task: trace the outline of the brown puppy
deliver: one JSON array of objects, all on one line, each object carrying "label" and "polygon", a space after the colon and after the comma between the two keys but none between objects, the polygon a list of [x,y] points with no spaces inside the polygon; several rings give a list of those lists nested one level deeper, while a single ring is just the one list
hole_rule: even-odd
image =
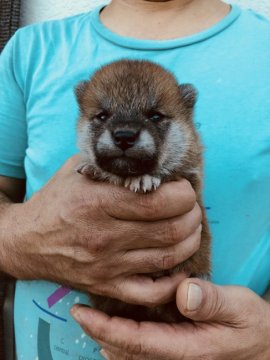
[{"label": "brown puppy", "polygon": [[[83,162],[78,170],[81,174],[86,174],[97,180],[108,181],[115,184],[126,186],[132,191],[147,192],[155,189],[162,183],[183,177],[190,181],[197,195],[197,200],[203,212],[201,247],[190,259],[169,271],[150,275],[155,278],[178,271],[185,271],[196,277],[208,277],[210,272],[210,238],[204,209],[201,199],[202,175],[202,148],[192,120],[193,110],[196,99],[196,90],[189,84],[179,85],[173,75],[158,65],[147,61],[138,61],[122,60],[105,66],[95,73],[91,80],[83,83],[77,87],[76,92],[81,114],[78,124],[78,140]],[[109,314],[141,320],[174,322],[181,318],[174,302],[153,309],[127,304],[117,300],[95,295],[90,296],[97,308]]]}]

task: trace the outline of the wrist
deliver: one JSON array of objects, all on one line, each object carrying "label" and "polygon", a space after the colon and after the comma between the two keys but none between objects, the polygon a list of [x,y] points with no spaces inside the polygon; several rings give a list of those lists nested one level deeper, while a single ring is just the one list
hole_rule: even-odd
[{"label": "wrist", "polygon": [[18,204],[10,202],[11,203],[6,203],[1,207],[0,218],[0,273],[2,278],[7,278],[11,277],[18,278],[23,278],[25,273],[26,263],[24,260],[24,253],[23,249],[25,248],[28,230],[29,222],[27,219],[27,212],[25,203]]}]

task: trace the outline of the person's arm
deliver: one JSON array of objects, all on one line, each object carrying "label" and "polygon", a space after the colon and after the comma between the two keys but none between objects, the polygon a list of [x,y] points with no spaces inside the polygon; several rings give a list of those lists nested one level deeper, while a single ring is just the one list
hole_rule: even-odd
[{"label": "person's arm", "polygon": [[[9,220],[5,218],[5,213],[7,209],[15,203],[22,202],[24,197],[25,189],[25,181],[20,179],[12,178],[8,177],[0,176],[0,223],[1,225],[1,221],[5,221]],[[3,258],[9,256],[6,252],[6,247],[4,239],[5,234],[2,233],[0,225],[0,290],[0,359],[4,358],[4,349],[5,345],[4,338],[4,333],[6,337],[9,335],[8,331],[5,326],[7,325],[5,322],[3,313],[4,309],[4,303],[7,296],[7,284],[10,280],[9,276],[6,274],[7,269],[3,267]],[[6,224],[8,228],[12,229],[13,223],[9,224]],[[12,342],[12,339],[8,340]],[[12,351],[14,350],[8,349]]]},{"label": "person's arm", "polygon": [[[3,221],[5,224],[5,228],[10,229],[10,233],[13,226],[14,226],[14,222],[9,223],[10,218],[5,216],[7,209],[15,203],[19,203],[23,201],[24,196],[25,192],[25,180],[8,177],[0,176],[0,225]],[[8,258],[8,253],[7,255],[6,250],[5,239],[9,237],[1,231],[0,234],[0,278],[5,278],[7,270],[3,268],[3,263],[2,259],[5,257]]]}]

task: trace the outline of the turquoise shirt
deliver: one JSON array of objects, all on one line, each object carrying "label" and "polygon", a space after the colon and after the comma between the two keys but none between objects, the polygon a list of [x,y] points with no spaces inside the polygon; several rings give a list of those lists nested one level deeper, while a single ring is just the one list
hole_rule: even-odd
[{"label": "turquoise shirt", "polygon": [[[18,31],[1,54],[0,70],[0,174],[20,178],[27,178],[27,200],[48,181],[69,157],[76,153],[76,124],[78,116],[78,108],[73,89],[81,81],[87,79],[102,65],[120,59],[146,59],[154,61],[171,70],[181,83],[193,83],[198,90],[199,98],[196,107],[195,122],[205,147],[205,177],[204,198],[213,237],[213,281],[220,284],[238,284],[249,287],[261,295],[269,285],[270,275],[270,22],[252,11],[243,11],[234,5],[230,13],[221,21],[209,29],[189,37],[166,41],[150,41],[121,37],[106,29],[99,20],[99,8],[92,12],[57,21],[51,21],[26,27]],[[17,281],[15,300],[15,327],[18,359],[33,360],[60,360],[64,359],[97,360],[101,358],[96,344],[89,339],[71,317],[69,311],[74,302],[88,303],[87,295],[66,289],[57,284],[40,281]]]}]

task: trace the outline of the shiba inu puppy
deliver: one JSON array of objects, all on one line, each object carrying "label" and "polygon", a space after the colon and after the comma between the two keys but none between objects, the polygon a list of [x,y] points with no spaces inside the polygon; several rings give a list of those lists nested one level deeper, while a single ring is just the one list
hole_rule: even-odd
[{"label": "shiba inu puppy", "polygon": [[[201,247],[193,256],[182,264],[170,270],[148,275],[155,278],[173,273],[177,271],[186,271],[193,276],[202,277],[208,277],[210,272],[210,236],[201,197],[202,179],[202,147],[193,123],[193,111],[196,100],[196,91],[191,84],[179,84],[171,73],[155,63],[144,61],[121,60],[105,66],[96,72],[91,79],[80,84],[75,91],[80,109],[80,117],[78,123],[78,142],[81,152],[82,162],[78,170],[82,174],[87,175],[94,179],[124,186],[135,192],[148,192],[157,189],[161,183],[178,179],[183,177],[189,180],[195,191],[203,214]],[[144,320],[174,322],[181,318],[174,302],[154,308],[149,309],[141,306],[127,304],[117,300],[95,295],[90,296],[97,308],[111,315],[123,316],[137,320]]]}]

